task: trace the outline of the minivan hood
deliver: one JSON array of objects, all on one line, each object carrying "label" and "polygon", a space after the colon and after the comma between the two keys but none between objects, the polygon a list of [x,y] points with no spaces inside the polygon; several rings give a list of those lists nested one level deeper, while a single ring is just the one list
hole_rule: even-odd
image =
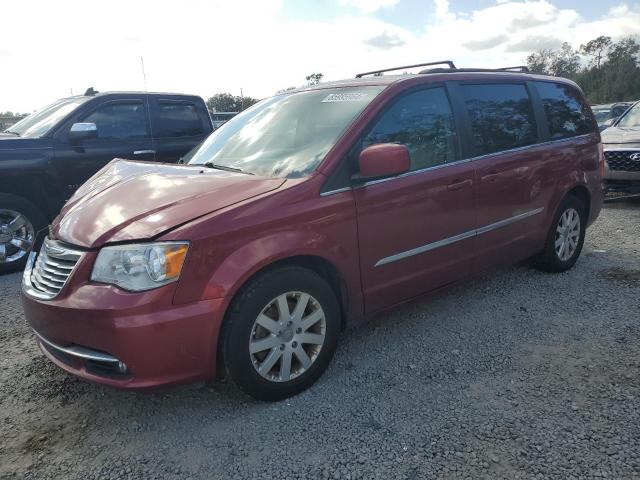
[{"label": "minivan hood", "polygon": [[609,127],[601,132],[602,141],[605,145],[610,144],[639,143],[640,143],[640,128],[629,128]]},{"label": "minivan hood", "polygon": [[106,243],[148,239],[174,227],[220,209],[278,188],[284,183],[285,179],[259,177],[203,167],[130,161],[115,159],[85,183],[67,203],[52,225],[53,237],[75,245],[90,248],[99,247]]}]

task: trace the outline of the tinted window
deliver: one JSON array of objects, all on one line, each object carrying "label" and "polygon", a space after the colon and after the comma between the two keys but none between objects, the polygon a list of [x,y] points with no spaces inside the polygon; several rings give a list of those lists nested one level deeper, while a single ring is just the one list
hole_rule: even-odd
[{"label": "tinted window", "polygon": [[421,169],[454,161],[458,158],[453,115],[445,90],[441,88],[433,88],[406,95],[397,100],[382,116],[363,140],[363,148],[377,143],[397,143],[406,145],[410,154],[412,170]]},{"label": "tinted window", "polygon": [[182,102],[161,101],[158,105],[159,111],[157,122],[154,126],[154,137],[174,137],[198,135],[203,133],[202,123],[194,104]]},{"label": "tinted window", "polygon": [[560,139],[585,134],[592,132],[595,128],[591,119],[588,106],[584,104],[577,91],[569,86],[565,85],[548,82],[536,82],[536,87],[543,104],[549,126],[551,139]]},{"label": "tinted window", "polygon": [[145,109],[143,102],[119,102],[107,104],[99,108],[83,119],[83,122],[95,123],[97,127],[98,138],[105,139],[127,139],[142,138],[148,136]]},{"label": "tinted window", "polygon": [[476,155],[482,155],[530,145],[536,142],[537,137],[536,128],[532,105],[524,85],[512,84],[493,84],[489,85],[461,85],[461,91],[470,119]]}]

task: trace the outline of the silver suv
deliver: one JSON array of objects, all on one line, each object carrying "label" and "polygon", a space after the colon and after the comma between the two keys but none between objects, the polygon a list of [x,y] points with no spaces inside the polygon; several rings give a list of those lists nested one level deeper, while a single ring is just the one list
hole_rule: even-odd
[{"label": "silver suv", "polygon": [[601,133],[605,154],[605,176],[606,192],[613,193],[626,193],[631,194],[640,193],[640,101],[638,101],[617,120],[614,125],[606,129]]}]

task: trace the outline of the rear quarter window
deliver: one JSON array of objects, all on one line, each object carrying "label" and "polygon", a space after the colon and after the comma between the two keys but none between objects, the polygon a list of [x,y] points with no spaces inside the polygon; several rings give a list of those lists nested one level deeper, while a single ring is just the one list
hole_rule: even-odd
[{"label": "rear quarter window", "polygon": [[543,105],[549,128],[549,132],[551,140],[567,138],[590,133],[596,129],[588,106],[583,100],[577,90],[568,85],[550,82],[535,82],[539,96]]},{"label": "rear quarter window", "polygon": [[203,133],[203,126],[195,104],[189,102],[175,101],[161,101],[158,102],[158,115],[156,119],[154,131],[154,137],[179,137],[199,135]]},{"label": "rear quarter window", "polygon": [[537,142],[537,131],[533,109],[526,87],[522,84],[489,84],[461,85],[460,90],[470,120],[476,156],[527,146]]}]

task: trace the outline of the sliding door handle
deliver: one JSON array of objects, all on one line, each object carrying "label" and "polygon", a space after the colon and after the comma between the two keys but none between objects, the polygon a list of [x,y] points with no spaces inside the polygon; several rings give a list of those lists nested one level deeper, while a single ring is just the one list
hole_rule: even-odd
[{"label": "sliding door handle", "polygon": [[137,150],[132,153],[135,155],[152,155],[156,153],[155,150]]},{"label": "sliding door handle", "polygon": [[498,179],[501,175],[501,173],[495,172],[491,172],[481,177],[481,182],[490,182],[498,180]]},{"label": "sliding door handle", "polygon": [[457,180],[447,186],[447,189],[451,191],[459,190],[468,187],[472,186],[473,183],[471,179],[468,179],[464,180]]}]

